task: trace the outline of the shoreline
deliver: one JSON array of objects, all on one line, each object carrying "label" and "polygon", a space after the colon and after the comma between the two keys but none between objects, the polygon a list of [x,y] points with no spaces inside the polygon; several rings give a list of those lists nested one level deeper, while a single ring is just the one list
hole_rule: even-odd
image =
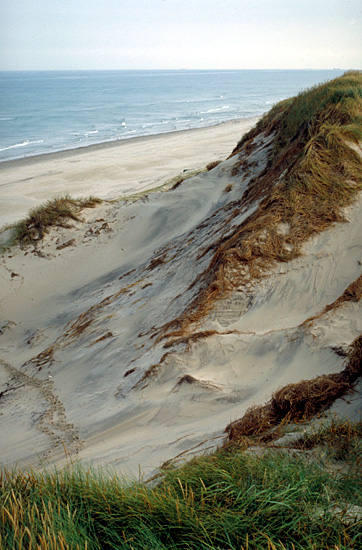
[{"label": "shoreline", "polygon": [[60,155],[75,155],[78,153],[95,151],[103,149],[117,147],[122,145],[136,142],[147,141],[153,139],[161,138],[177,134],[184,134],[196,132],[227,125],[237,124],[246,121],[257,121],[264,115],[260,115],[227,120],[213,125],[184,129],[146,135],[142,135],[114,140],[107,141],[65,149],[61,149],[57,151],[40,153],[32,155],[10,159],[0,160],[0,173],[3,166],[14,165],[25,163],[37,162],[40,160],[55,159]]},{"label": "shoreline", "polygon": [[105,200],[119,198],[156,187],[164,184],[184,171],[201,169],[211,162],[227,158],[243,135],[254,126],[260,117],[249,117],[225,122],[212,126],[182,130],[101,143],[77,148],[0,162],[0,228],[13,223],[27,215],[28,211],[47,200],[63,194],[69,194],[76,197],[94,195]]}]

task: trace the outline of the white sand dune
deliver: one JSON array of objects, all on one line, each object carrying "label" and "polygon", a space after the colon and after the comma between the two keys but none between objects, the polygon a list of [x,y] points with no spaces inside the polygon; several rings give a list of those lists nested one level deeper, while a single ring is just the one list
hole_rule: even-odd
[{"label": "white sand dune", "polygon": [[[256,202],[243,209],[236,203],[250,180],[265,168],[270,140],[264,140],[253,153],[253,171],[241,177],[229,174],[238,157],[231,157],[212,170],[192,177],[174,190],[150,195],[136,202],[106,203],[84,213],[84,222],[72,222],[72,228],[54,228],[37,247],[17,248],[5,253],[1,260],[1,294],[0,377],[2,394],[0,398],[1,464],[33,465],[64,460],[64,448],[73,458],[109,465],[124,473],[151,472],[165,461],[217,446],[223,441],[226,424],[242,416],[249,406],[264,403],[276,389],[289,383],[343,370],[344,357],[335,350],[345,349],[362,331],[361,302],[347,302],[304,325],[305,320],[322,312],[325,306],[334,302],[361,273],[362,251],[362,198],[347,210],[348,223],[337,224],[306,243],[302,257],[274,266],[265,277],[251,281],[220,300],[192,330],[190,341],[162,337],[161,327],[178,317],[198,294],[202,283],[201,276],[210,263],[214,242],[227,235],[256,209]],[[120,194],[115,182],[105,195]],[[360,397],[352,396],[354,413],[358,410]],[[77,191],[100,194],[86,185]],[[162,174],[162,182],[173,173]]]}]

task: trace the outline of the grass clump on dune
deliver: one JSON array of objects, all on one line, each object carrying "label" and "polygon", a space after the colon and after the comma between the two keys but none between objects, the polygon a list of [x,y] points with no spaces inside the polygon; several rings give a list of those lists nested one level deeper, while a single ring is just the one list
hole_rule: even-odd
[{"label": "grass clump on dune", "polygon": [[362,376],[362,335],[360,335],[351,344],[344,369],[340,372],[327,375],[322,375],[312,379],[290,384],[277,390],[265,405],[249,407],[242,418],[231,423],[226,429],[230,441],[241,442],[247,437],[263,441],[269,441],[278,437],[281,428],[290,422],[303,422],[328,409],[336,400],[353,391],[354,384]]},{"label": "grass clump on dune", "polygon": [[342,461],[348,460],[355,468],[361,468],[362,464],[362,421],[353,422],[349,420],[343,420],[336,418],[329,424],[323,425],[318,429],[307,433],[296,443],[296,447],[302,449],[311,449],[317,446],[326,450],[329,460]]},{"label": "grass clump on dune", "polygon": [[255,137],[263,131],[268,135],[275,133],[276,138],[274,142],[273,158],[288,144],[302,137],[304,142],[308,142],[309,138],[317,134],[324,124],[331,126],[335,125],[343,130],[343,134],[354,141],[362,140],[362,131],[361,127],[362,75],[361,71],[349,71],[341,77],[313,87],[301,93],[297,96],[282,101],[277,104],[259,121],[255,127],[245,135],[233,151],[239,151]]},{"label": "grass clump on dune", "polygon": [[45,204],[31,210],[27,218],[18,222],[14,227],[14,242],[25,245],[34,243],[42,239],[51,226],[59,225],[64,226],[67,220],[80,221],[79,214],[83,208],[94,208],[102,199],[91,197],[84,199],[75,199],[67,195],[47,201]]},{"label": "grass clump on dune", "polygon": [[343,550],[360,548],[362,543],[361,518],[358,513],[362,510],[362,477],[355,472],[344,476],[329,473],[318,465],[284,452],[269,452],[258,458],[244,452],[231,450],[218,452],[212,456],[195,459],[181,468],[166,470],[161,481],[154,488],[137,482],[127,485],[115,475],[77,468],[68,469],[57,473],[2,473],[0,488],[0,546],[16,550],[32,548],[42,550],[123,550],[164,550],[168,549],[221,550],[319,550],[337,548]]},{"label": "grass clump on dune", "polygon": [[293,226],[303,226],[306,235],[300,235],[303,240],[314,233],[327,228],[331,223],[342,220],[341,209],[352,201],[357,192],[362,189],[362,160],[361,153],[357,148],[362,139],[362,73],[356,71],[306,91],[275,106],[238,145],[235,151],[248,150],[255,136],[261,133],[268,135],[273,134],[273,147],[265,172],[257,181],[253,180],[248,190],[249,199],[266,196],[261,205],[263,213],[278,215]]}]

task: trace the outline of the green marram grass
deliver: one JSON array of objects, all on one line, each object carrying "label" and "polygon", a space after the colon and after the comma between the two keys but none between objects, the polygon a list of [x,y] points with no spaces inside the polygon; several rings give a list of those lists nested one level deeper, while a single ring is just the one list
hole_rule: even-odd
[{"label": "green marram grass", "polygon": [[323,424],[317,429],[305,434],[297,443],[297,447],[301,449],[311,449],[317,447],[324,450],[329,460],[340,461],[348,460],[353,468],[362,469],[362,421],[353,422],[349,420],[343,420],[336,418],[329,423]]},{"label": "green marram grass", "polygon": [[353,141],[362,140],[362,71],[349,71],[341,77],[313,87],[301,93],[297,96],[287,99],[276,104],[257,124],[253,129],[246,134],[238,144],[235,150],[240,150],[248,140],[263,131],[276,133],[273,153],[274,158],[284,146],[303,135],[305,141],[316,134],[324,124],[342,129],[343,134]]},{"label": "green marram grass", "polygon": [[[78,550],[173,550],[177,549],[210,550],[285,550],[360,549],[362,545],[362,480],[360,472],[352,468],[346,474],[332,473],[315,462],[281,451],[268,451],[261,458],[237,449],[229,449],[208,456],[195,459],[182,467],[165,470],[153,488],[142,482],[128,483],[110,473],[73,466],[59,472],[49,473],[3,472],[1,480],[0,511],[0,547],[5,549]],[[349,509],[360,510],[359,514],[351,517]]]},{"label": "green marram grass", "polygon": [[[265,173],[269,182],[279,177],[281,182],[272,198],[274,203],[277,199],[295,212],[298,208],[300,199],[308,202],[317,200],[317,207],[328,221],[328,216],[324,211],[324,205],[332,206],[332,212],[349,204],[355,195],[362,187],[362,163],[361,152],[356,148],[362,140],[362,72],[352,71],[336,79],[305,91],[293,98],[280,102],[260,120],[256,127],[243,137],[234,152],[242,150],[254,138],[262,132],[273,136],[273,146]],[[260,178],[261,184],[265,184],[264,178]]]},{"label": "green marram grass", "polygon": [[31,210],[27,218],[20,221],[13,228],[13,241],[23,245],[32,244],[42,239],[52,226],[58,225],[63,226],[68,220],[80,221],[79,214],[82,209],[87,208],[93,208],[102,200],[91,196],[84,199],[74,199],[68,195],[64,195],[48,201],[44,204]]}]

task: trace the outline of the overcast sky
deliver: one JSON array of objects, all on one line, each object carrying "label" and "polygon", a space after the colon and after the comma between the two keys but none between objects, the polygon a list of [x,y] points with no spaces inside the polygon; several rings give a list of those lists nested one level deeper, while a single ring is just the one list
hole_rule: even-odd
[{"label": "overcast sky", "polygon": [[362,68],[362,0],[0,0],[0,70],[99,69],[214,69],[335,68]]}]

